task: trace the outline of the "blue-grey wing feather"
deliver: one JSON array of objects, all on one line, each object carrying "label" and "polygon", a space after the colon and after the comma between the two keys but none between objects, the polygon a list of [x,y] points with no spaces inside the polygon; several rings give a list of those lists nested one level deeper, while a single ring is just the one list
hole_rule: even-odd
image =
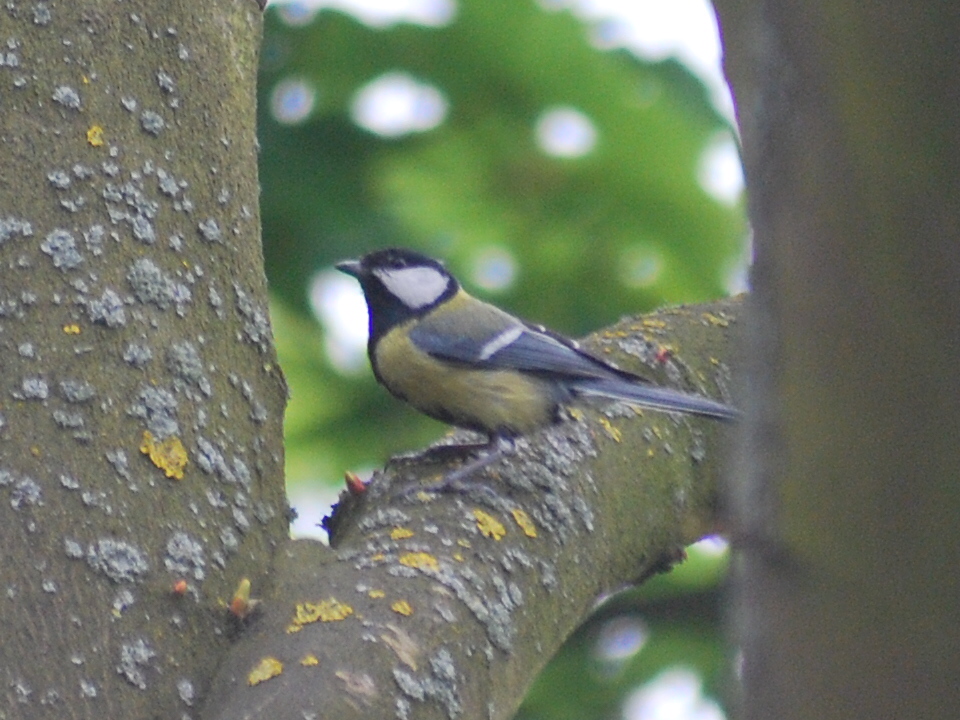
[{"label": "blue-grey wing feather", "polygon": [[514,322],[496,327],[493,331],[471,336],[449,332],[449,329],[432,322],[421,322],[410,330],[410,338],[421,350],[435,357],[450,361],[468,364],[474,367],[490,369],[512,369],[535,374],[590,378],[611,378],[616,376],[613,370],[577,350],[561,340],[507,317]]},{"label": "blue-grey wing feather", "polygon": [[563,376],[569,378],[612,378],[616,376],[612,369],[585,354],[563,341],[550,335],[527,327],[511,342],[498,350],[489,357],[488,361],[492,367],[516,368],[526,372]]}]

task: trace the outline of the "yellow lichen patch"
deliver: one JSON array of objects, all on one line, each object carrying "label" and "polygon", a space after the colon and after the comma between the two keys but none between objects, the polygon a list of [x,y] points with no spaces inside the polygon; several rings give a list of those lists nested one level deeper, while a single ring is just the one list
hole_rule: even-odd
[{"label": "yellow lichen patch", "polygon": [[666,323],[662,320],[650,319],[644,319],[642,322],[642,326],[646,328],[657,329],[662,329],[666,327]]},{"label": "yellow lichen patch", "polygon": [[463,538],[459,538],[456,542],[460,547],[467,548],[471,548],[472,546],[469,539]]},{"label": "yellow lichen patch", "polygon": [[143,439],[139,450],[148,456],[155,466],[165,471],[166,477],[179,480],[183,478],[183,470],[188,462],[187,452],[179,438],[172,436],[158,443],[149,431],[145,430],[143,434]]},{"label": "yellow lichen patch", "polygon": [[80,334],[81,330],[78,324],[69,324],[64,326],[63,327],[63,333],[70,335],[76,335]]},{"label": "yellow lichen patch", "polygon": [[455,552],[452,556],[453,559],[458,562],[464,562],[464,556],[459,552]]},{"label": "yellow lichen patch", "polygon": [[[303,625],[319,621],[328,622],[343,620],[354,612],[352,607],[333,598],[315,603],[297,603],[296,612],[292,625],[287,628],[287,632],[295,632]],[[295,626],[297,630],[291,630]]]},{"label": "yellow lichen patch", "polygon": [[283,666],[281,662],[275,658],[267,656],[263,658],[251,671],[248,675],[247,679],[248,685],[253,686],[282,674]]},{"label": "yellow lichen patch", "polygon": [[299,661],[301,666],[307,667],[319,665],[319,659],[313,654],[307,654]]},{"label": "yellow lichen patch", "polygon": [[717,316],[711,313],[706,312],[701,314],[701,317],[708,323],[716,326],[725,327],[729,327],[729,320]]},{"label": "yellow lichen patch", "polygon": [[527,513],[520,508],[512,510],[513,518],[517,524],[523,531],[526,536],[533,538],[537,537],[537,530],[535,525]]},{"label": "yellow lichen patch", "polygon": [[433,555],[423,552],[412,552],[401,555],[399,559],[400,564],[409,567],[417,569],[435,571],[439,570],[439,564],[437,560]]},{"label": "yellow lichen patch", "polygon": [[88,144],[94,147],[99,147],[104,144],[103,133],[104,132],[102,127],[98,125],[92,125],[87,131],[86,136]]},{"label": "yellow lichen patch", "polygon": [[406,539],[414,536],[414,532],[407,528],[397,527],[392,530],[390,535],[391,539],[396,540]]},{"label": "yellow lichen patch", "polygon": [[391,608],[394,612],[405,616],[409,616],[413,614],[413,608],[410,603],[404,600],[400,600],[391,604]]},{"label": "yellow lichen patch", "polygon": [[622,435],[619,429],[617,428],[606,418],[600,417],[599,422],[604,428],[607,435],[616,442],[619,443],[622,441]]},{"label": "yellow lichen patch", "polygon": [[368,594],[369,597],[375,599],[380,599],[386,596],[384,590],[375,589],[369,591]]},{"label": "yellow lichen patch", "polygon": [[477,521],[477,527],[484,536],[492,538],[499,541],[506,533],[506,527],[495,518],[482,510],[474,509],[473,514]]}]

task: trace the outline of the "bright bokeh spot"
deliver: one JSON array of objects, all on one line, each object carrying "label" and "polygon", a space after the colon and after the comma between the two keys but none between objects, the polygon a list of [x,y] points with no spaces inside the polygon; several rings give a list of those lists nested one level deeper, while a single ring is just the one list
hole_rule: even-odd
[{"label": "bright bokeh spot", "polygon": [[622,717],[626,720],[725,720],[725,714],[714,700],[704,695],[700,676],[692,670],[682,667],[674,667],[666,670],[628,696],[623,706]]},{"label": "bright bokeh spot", "polygon": [[744,188],[744,176],[737,146],[731,132],[722,132],[712,139],[702,153],[698,170],[698,181],[702,188],[715,199],[731,206],[740,200]]},{"label": "bright bokeh spot", "polygon": [[689,547],[688,552],[697,553],[711,557],[721,557],[727,554],[729,549],[729,542],[724,538],[718,535],[711,535],[700,540]]},{"label": "bright bokeh spot", "polygon": [[537,121],[535,130],[537,143],[544,152],[551,156],[565,158],[577,158],[585,155],[592,151],[597,141],[597,131],[590,118],[575,108],[567,107],[557,107],[545,111]]},{"label": "bright bokeh spot", "polygon": [[415,132],[425,132],[439,125],[445,118],[449,106],[442,93],[434,87],[422,82],[403,72],[390,72],[375,79],[358,90],[351,105],[351,115],[358,125],[378,135],[394,138]]},{"label": "bright bokeh spot", "polygon": [[314,482],[303,482],[288,486],[288,494],[291,507],[297,510],[297,516],[290,526],[290,536],[296,538],[312,538],[326,543],[328,539],[327,533],[320,524],[324,516],[330,514],[333,505],[337,502],[342,486],[334,486],[325,480],[318,479]]},{"label": "bright bokeh spot", "polygon": [[598,674],[605,679],[615,678],[629,661],[643,648],[649,638],[650,634],[646,624],[636,617],[624,615],[612,619],[603,623],[591,653],[596,663]]},{"label": "bright bokeh spot", "polygon": [[[579,17],[592,23],[592,41],[601,49],[626,48],[640,57],[656,61],[669,57],[676,57],[701,78],[709,89],[715,106],[733,123],[734,115],[732,98],[721,69],[722,52],[717,20],[709,0],[540,0],[541,6],[548,10],[571,10]],[[302,25],[310,22],[319,9],[333,9],[347,13],[371,27],[386,27],[399,23],[409,23],[432,27],[442,27],[450,24],[456,16],[457,6],[455,0],[271,0],[271,4],[281,5],[281,16],[289,25]]]},{"label": "bright bokeh spot", "polygon": [[277,84],[272,92],[270,104],[272,116],[279,122],[286,125],[293,125],[301,123],[309,117],[314,108],[316,101],[316,91],[307,81],[300,79],[287,79]]},{"label": "bright bokeh spot", "polygon": [[358,283],[353,279],[333,269],[325,269],[315,275],[310,285],[309,301],[312,311],[324,329],[325,349],[333,367],[344,374],[354,374],[366,370],[366,346],[368,331],[368,318],[366,304]]},{"label": "bright bokeh spot", "polygon": [[721,69],[722,51],[717,20],[709,0],[551,0],[551,5],[561,5],[571,8],[577,16],[595,23],[593,37],[594,43],[602,49],[625,48],[642,58],[657,61],[670,57],[678,59],[703,81],[709,90],[714,106],[733,123],[734,114],[732,98]]},{"label": "bright bokeh spot", "polygon": [[722,276],[723,283],[729,294],[733,295],[750,291],[750,268],[753,258],[752,235],[748,235],[743,244],[743,253],[731,261],[724,270]]},{"label": "bright bokeh spot", "polygon": [[456,14],[456,3],[452,0],[290,0],[270,4],[283,5],[282,16],[290,25],[298,25],[310,21],[315,13],[322,9],[333,9],[348,13],[368,26],[380,28],[403,22],[431,27],[439,27],[449,24]]},{"label": "bright bokeh spot", "polygon": [[517,271],[516,261],[513,255],[507,249],[497,246],[483,248],[474,254],[470,277],[474,285],[492,292],[501,291],[509,287],[514,281]]},{"label": "bright bokeh spot", "polygon": [[270,4],[277,5],[279,17],[283,22],[292,27],[305,26],[312,22],[319,8],[310,3],[293,0],[281,2],[271,2]]},{"label": "bright bokeh spot", "polygon": [[641,288],[653,286],[659,279],[664,267],[664,262],[661,254],[655,246],[643,244],[637,244],[626,247],[622,252],[618,268],[621,282],[632,288]]}]

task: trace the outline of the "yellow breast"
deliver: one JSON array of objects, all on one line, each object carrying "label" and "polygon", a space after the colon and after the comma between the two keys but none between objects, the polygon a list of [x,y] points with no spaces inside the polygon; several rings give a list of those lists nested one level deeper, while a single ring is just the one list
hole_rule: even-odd
[{"label": "yellow breast", "polygon": [[425,414],[448,423],[489,433],[503,431],[513,434],[525,434],[552,421],[555,414],[555,404],[547,382],[505,370],[487,371],[448,366],[421,352],[411,343],[402,325],[383,336],[375,348],[373,362],[380,381],[392,394],[406,401]]}]

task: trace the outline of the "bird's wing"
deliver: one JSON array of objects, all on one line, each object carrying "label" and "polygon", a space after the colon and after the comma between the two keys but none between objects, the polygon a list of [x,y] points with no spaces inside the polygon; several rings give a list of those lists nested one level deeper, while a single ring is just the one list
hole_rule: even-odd
[{"label": "bird's wing", "polygon": [[470,332],[469,328],[453,325],[451,318],[439,313],[424,319],[410,330],[410,339],[423,351],[435,357],[476,367],[490,369],[513,369],[528,373],[569,378],[614,378],[626,375],[577,349],[573,342],[542,329],[531,326],[492,306],[485,305],[477,310],[487,315],[476,325],[485,329],[481,332]]},{"label": "bird's wing", "polygon": [[480,303],[471,308],[471,326],[465,326],[457,312],[434,312],[412,327],[409,334],[411,340],[424,352],[448,362],[461,363],[470,367],[494,370],[509,369],[558,380],[563,387],[577,394],[617,399],[656,409],[689,413],[724,419],[737,419],[738,411],[722,403],[674,389],[655,386],[646,379],[618,369],[578,349],[574,342],[543,329],[529,325],[491,305]]}]

